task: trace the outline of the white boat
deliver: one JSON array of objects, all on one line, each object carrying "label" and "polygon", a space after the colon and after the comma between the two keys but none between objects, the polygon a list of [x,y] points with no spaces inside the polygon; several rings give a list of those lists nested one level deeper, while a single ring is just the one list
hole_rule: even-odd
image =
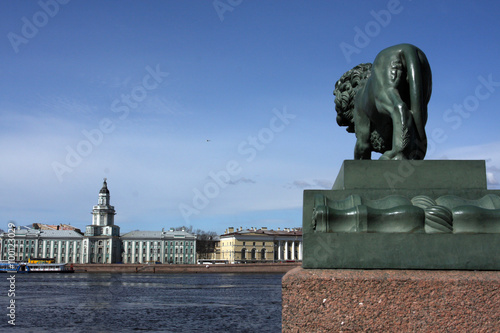
[{"label": "white boat", "polygon": [[12,272],[21,273],[70,273],[75,272],[71,264],[68,268],[65,263],[56,264],[58,263],[26,263],[24,262],[18,263],[0,262],[0,272],[7,272],[14,273]]}]

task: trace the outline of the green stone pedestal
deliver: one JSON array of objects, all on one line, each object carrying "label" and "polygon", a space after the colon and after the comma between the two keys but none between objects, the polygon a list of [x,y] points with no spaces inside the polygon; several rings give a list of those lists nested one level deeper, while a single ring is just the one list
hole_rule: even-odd
[{"label": "green stone pedestal", "polygon": [[337,190],[374,189],[381,190],[385,189],[394,191],[398,190],[417,189],[425,190],[434,189],[459,189],[463,190],[486,189],[486,176],[485,161],[479,160],[429,160],[425,161],[409,160],[398,161],[386,160],[345,160],[342,165],[332,189]]},{"label": "green stone pedestal", "polygon": [[[306,190],[304,194],[303,217],[303,268],[392,269],[500,270],[500,217],[500,191],[486,189],[485,161],[358,161],[344,161],[332,190]],[[414,203],[419,196],[434,202],[432,208],[424,210]],[[450,212],[450,226],[440,219],[443,214],[440,208]],[[430,233],[428,224],[434,225],[434,218],[438,219],[436,229]]]}]

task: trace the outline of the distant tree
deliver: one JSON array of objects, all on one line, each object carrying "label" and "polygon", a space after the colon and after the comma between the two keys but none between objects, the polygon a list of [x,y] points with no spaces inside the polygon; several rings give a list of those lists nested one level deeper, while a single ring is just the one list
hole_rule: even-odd
[{"label": "distant tree", "polygon": [[206,231],[199,229],[194,230],[192,225],[188,226],[183,226],[175,227],[174,230],[179,231],[183,230],[189,233],[195,234],[197,236],[196,247],[196,251],[199,259],[210,259],[212,254],[215,252],[215,247],[216,237],[218,234],[214,231]]},{"label": "distant tree", "polygon": [[183,230],[189,233],[193,233],[193,226],[190,225],[189,227],[185,226],[182,226],[174,228],[175,231],[181,231]]},{"label": "distant tree", "polygon": [[199,259],[210,259],[215,250],[216,237],[219,235],[214,231],[205,231],[197,228],[196,232],[197,238],[197,242],[196,251]]}]

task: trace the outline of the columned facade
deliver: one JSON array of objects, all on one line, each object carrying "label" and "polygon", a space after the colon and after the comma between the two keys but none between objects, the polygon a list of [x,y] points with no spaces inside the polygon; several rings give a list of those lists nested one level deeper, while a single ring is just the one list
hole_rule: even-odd
[{"label": "columned facade", "polygon": [[302,245],[302,239],[298,240],[294,240],[290,241],[284,240],[277,240],[275,245],[276,251],[275,260],[282,261],[302,261],[302,252],[303,254]]},{"label": "columned facade", "polygon": [[82,263],[82,250],[81,246],[83,236],[77,232],[72,230],[47,230],[21,229],[13,227],[11,230],[0,235],[0,260],[9,260],[19,262],[24,262],[34,258],[54,258],[56,263],[62,263],[66,262],[77,263]]},{"label": "columned facade", "polygon": [[169,231],[133,231],[125,234],[121,237],[123,248],[123,263],[157,263],[180,264],[196,264],[196,236],[182,230],[177,232],[172,229]]},{"label": "columned facade", "polygon": [[224,235],[220,235],[220,240],[216,250],[217,255],[216,259],[225,260],[231,263],[246,262],[265,262],[288,261],[298,261],[302,260],[302,232],[298,229],[270,230],[266,228],[259,229],[253,228],[248,230],[238,229],[234,232],[234,228],[229,228]]},{"label": "columned facade", "polygon": [[97,205],[93,206],[92,215],[92,224],[86,226],[84,234],[79,231],[59,228],[59,226],[45,226],[43,230],[37,222],[37,229],[25,227],[21,228],[12,223],[8,223],[9,231],[0,234],[0,260],[9,260],[17,262],[25,262],[31,259],[54,259],[56,263],[110,263],[138,263],[155,262],[177,264],[196,264],[196,235],[183,231],[133,231],[120,237],[120,228],[114,224],[115,209],[110,204],[110,193],[107,186],[106,178],[104,178],[103,185],[99,192]]}]

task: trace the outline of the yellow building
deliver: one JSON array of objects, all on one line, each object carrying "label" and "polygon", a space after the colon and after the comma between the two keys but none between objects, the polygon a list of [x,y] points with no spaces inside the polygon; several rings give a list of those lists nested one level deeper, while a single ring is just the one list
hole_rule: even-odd
[{"label": "yellow building", "polygon": [[269,262],[292,261],[302,261],[302,231],[300,228],[269,230],[264,226],[260,229],[254,228],[243,230],[243,228],[235,229],[231,226],[220,236],[220,240],[216,245],[216,259],[226,260],[230,263]]}]

